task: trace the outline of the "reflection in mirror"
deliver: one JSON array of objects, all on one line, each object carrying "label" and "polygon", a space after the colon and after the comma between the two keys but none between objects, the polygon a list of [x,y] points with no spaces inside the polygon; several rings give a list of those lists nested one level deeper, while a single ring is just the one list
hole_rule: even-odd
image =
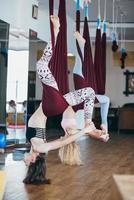
[{"label": "reflection in mirror", "polygon": [[37,60],[41,57],[44,49],[47,43],[41,40],[37,37],[37,32],[33,31],[34,30],[29,30],[29,64],[28,81],[28,99],[27,106],[27,119],[29,119],[31,115],[32,115],[39,105],[40,101],[41,103],[42,95],[42,86],[39,79],[38,78],[36,72],[36,64]]},{"label": "reflection in mirror", "polygon": [[8,134],[7,138],[9,142],[11,139],[11,143],[15,142],[16,143],[21,143],[25,142],[25,136],[27,112],[27,96],[28,80],[28,76],[29,54],[29,40],[27,36],[20,29],[12,27],[10,27],[9,34],[9,38],[8,59],[7,80],[6,108],[7,114],[7,121],[6,119],[7,125]]}]

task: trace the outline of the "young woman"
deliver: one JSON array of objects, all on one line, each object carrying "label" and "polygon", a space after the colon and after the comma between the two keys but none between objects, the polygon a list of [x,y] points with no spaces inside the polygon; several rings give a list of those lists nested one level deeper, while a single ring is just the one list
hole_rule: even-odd
[{"label": "young woman", "polygon": [[[50,183],[45,177],[45,170],[41,170],[45,167],[45,159],[43,163],[43,157],[42,159],[41,153],[45,153],[51,150],[57,149],[67,145],[71,143],[84,134],[88,134],[93,137],[100,139],[105,142],[108,140],[108,134],[105,134],[104,131],[96,129],[92,121],[92,115],[94,104],[95,94],[93,89],[88,87],[66,94],[63,97],[60,93],[56,81],[49,68],[48,65],[52,56],[52,46],[50,42],[45,49],[42,57],[37,63],[37,72],[41,81],[43,85],[43,95],[42,102],[39,107],[31,117],[28,122],[28,126],[36,129],[35,137],[29,137],[31,144],[31,149],[30,153],[25,156],[25,162],[29,167],[27,175],[25,179],[24,178],[24,183],[33,184]],[[65,132],[65,137],[61,139],[55,140],[51,142],[46,142],[46,136],[45,134],[46,120],[48,116],[56,115],[62,113],[63,113],[63,118],[61,124]],[[72,108],[72,106],[79,104],[79,103],[84,102],[84,109],[85,127],[82,131],[78,131],[77,128],[75,118],[75,114]],[[53,24],[54,28],[55,38],[56,38],[59,31],[59,19],[55,16],[51,16],[51,20]]]}]

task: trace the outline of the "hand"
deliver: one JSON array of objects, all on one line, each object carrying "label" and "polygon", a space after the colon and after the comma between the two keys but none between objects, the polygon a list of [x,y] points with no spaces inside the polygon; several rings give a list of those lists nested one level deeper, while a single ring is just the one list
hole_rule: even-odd
[{"label": "hand", "polygon": [[31,163],[35,163],[36,159],[36,158],[38,154],[33,152],[34,153],[29,152],[31,153],[25,153],[24,156],[24,161],[27,166],[30,166]]}]

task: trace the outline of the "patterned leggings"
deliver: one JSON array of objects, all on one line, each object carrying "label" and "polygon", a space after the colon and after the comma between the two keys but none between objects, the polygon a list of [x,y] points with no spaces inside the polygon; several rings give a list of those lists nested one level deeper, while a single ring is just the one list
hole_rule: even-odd
[{"label": "patterned leggings", "polygon": [[70,92],[64,95],[64,97],[70,106],[74,106],[79,104],[83,102],[84,102],[84,118],[86,123],[91,122],[92,118],[93,109],[94,107],[95,93],[93,89],[89,87],[88,87],[81,89],[73,91],[75,92]]}]

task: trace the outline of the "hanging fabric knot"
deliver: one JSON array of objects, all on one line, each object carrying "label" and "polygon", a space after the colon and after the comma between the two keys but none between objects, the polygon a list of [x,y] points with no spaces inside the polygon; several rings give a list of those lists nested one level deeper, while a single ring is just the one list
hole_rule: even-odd
[{"label": "hanging fabric knot", "polygon": [[121,58],[120,56],[121,64],[121,69],[124,69],[125,67],[125,60],[127,56],[127,53],[125,48],[122,48],[121,51]]},{"label": "hanging fabric knot", "polygon": [[118,50],[117,37],[116,33],[113,31],[112,34],[112,51],[115,52]]}]

